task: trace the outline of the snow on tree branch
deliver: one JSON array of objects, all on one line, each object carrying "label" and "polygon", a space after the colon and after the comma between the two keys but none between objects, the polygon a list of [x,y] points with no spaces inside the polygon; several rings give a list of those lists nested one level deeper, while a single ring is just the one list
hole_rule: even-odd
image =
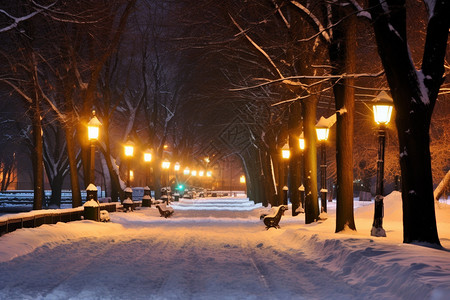
[{"label": "snow on tree branch", "polygon": [[372,74],[368,73],[352,74],[330,75],[316,76],[312,75],[310,76],[306,75],[300,76],[291,76],[284,78],[276,79],[272,80],[252,86],[248,87],[243,87],[239,88],[229,89],[229,91],[240,91],[257,88],[276,83],[283,82],[287,82],[285,81],[291,82],[292,79],[316,79],[320,80],[327,79],[327,80],[332,79],[342,79],[351,78],[372,77],[376,77],[380,76],[385,73],[383,72],[385,71],[380,71],[380,72]]},{"label": "snow on tree branch", "polygon": [[19,25],[19,23],[27,20],[43,12],[44,11],[49,9],[55,5],[58,1],[56,1],[46,6],[40,5],[39,5],[34,1],[31,2],[39,9],[37,9],[33,12],[27,15],[20,17],[16,17],[10,14],[4,10],[0,8],[0,13],[6,16],[10,19],[12,20],[12,24],[9,25],[0,29],[0,33],[5,32],[11,30],[15,28]]},{"label": "snow on tree branch", "polygon": [[303,5],[297,1],[293,0],[291,0],[291,3],[297,7],[310,17],[311,21],[315,24],[319,32],[325,40],[329,43],[331,42],[331,39],[326,29],[315,15],[308,9]]}]

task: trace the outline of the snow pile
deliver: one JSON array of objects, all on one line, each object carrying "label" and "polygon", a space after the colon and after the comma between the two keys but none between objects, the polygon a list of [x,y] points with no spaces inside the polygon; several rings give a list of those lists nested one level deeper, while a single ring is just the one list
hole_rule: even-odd
[{"label": "snow pile", "polygon": [[[189,210],[174,206],[175,213],[170,219],[161,218],[156,208],[142,208],[131,213],[116,212],[110,214],[111,222],[78,221],[18,230],[0,237],[0,299],[116,299],[120,298],[135,299],[255,299],[259,298],[284,299],[450,299],[450,252],[402,243],[401,198],[398,192],[385,197],[385,216],[383,226],[387,233],[387,238],[374,238],[369,235],[373,219],[373,202],[355,202],[355,222],[358,230],[335,234],[335,202],[328,204],[328,219],[305,225],[303,214],[292,218],[291,211],[286,211],[280,222],[281,229],[266,229],[259,216],[271,210],[253,204],[253,209],[237,211],[212,209],[208,210]],[[450,205],[439,204],[436,210],[439,234],[444,247],[450,248]],[[215,201],[212,198],[197,202]]]}]

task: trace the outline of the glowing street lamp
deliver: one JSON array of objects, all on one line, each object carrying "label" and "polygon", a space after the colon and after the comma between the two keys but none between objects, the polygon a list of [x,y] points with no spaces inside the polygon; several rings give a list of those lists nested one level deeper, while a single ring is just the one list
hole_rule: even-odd
[{"label": "glowing street lamp", "polygon": [[187,167],[186,167],[183,172],[184,175],[186,176],[190,174],[190,169]]},{"label": "glowing street lamp", "polygon": [[378,149],[377,172],[377,179],[375,203],[374,221],[371,233],[372,236],[387,236],[382,226],[384,205],[383,203],[384,185],[383,183],[384,179],[384,157],[386,133],[386,125],[390,122],[393,106],[393,99],[385,92],[383,91],[375,97],[373,106],[374,118],[375,121],[378,125],[378,142],[379,146]]},{"label": "glowing street lamp", "polygon": [[198,173],[199,177],[203,177],[204,175],[204,171],[202,170],[201,169]]},{"label": "glowing street lamp", "polygon": [[167,180],[165,184],[166,188],[169,184],[169,169],[171,164],[169,160],[165,159],[162,163],[161,165],[163,170],[167,173]]},{"label": "glowing street lamp", "polygon": [[241,175],[240,178],[240,183],[242,184],[246,183],[246,180],[245,175]]},{"label": "glowing street lamp", "polygon": [[212,171],[207,171],[206,174],[207,177],[212,177]]},{"label": "glowing street lamp", "polygon": [[152,151],[148,148],[144,151],[143,155],[143,159],[146,164],[148,164],[148,167],[146,171],[146,185],[144,188],[144,195],[142,199],[142,206],[145,207],[151,207],[151,189],[149,186],[149,181],[151,169],[152,155]]},{"label": "glowing street lamp", "polygon": [[286,160],[290,158],[290,152],[289,145],[286,143],[282,148],[282,158]]},{"label": "glowing street lamp", "polygon": [[89,182],[95,185],[95,142],[98,141],[99,135],[100,127],[102,124],[95,115],[95,110],[93,110],[92,113],[92,117],[88,123],[87,125],[88,129],[88,138],[90,142],[90,165]]},{"label": "glowing street lamp", "polygon": [[131,141],[127,141],[127,142],[124,146],[124,153],[127,160],[127,187],[130,187],[131,173],[131,167],[130,167],[132,156],[133,158],[134,150],[134,143]]},{"label": "glowing street lamp", "polygon": [[283,168],[284,176],[283,181],[284,185],[282,191],[283,189],[283,205],[288,206],[288,189],[287,185],[288,177],[288,161],[290,157],[290,151],[288,143],[286,143],[282,148],[281,152],[283,161]]},{"label": "glowing street lamp", "polygon": [[176,162],[174,166],[174,171],[177,172],[179,171],[181,166],[180,166],[179,162]]},{"label": "glowing street lamp", "polygon": [[191,176],[195,176],[193,177],[197,176],[197,171],[196,170],[192,170],[191,172]]},{"label": "glowing street lamp", "polygon": [[302,152],[305,148],[305,141],[303,132],[302,132],[299,138],[299,147],[301,151],[302,149]]},{"label": "glowing street lamp", "polygon": [[316,125],[316,132],[318,141],[320,145],[321,155],[320,165],[321,173],[321,188],[320,192],[321,196],[321,211],[327,212],[327,206],[326,199],[327,195],[326,174],[327,165],[326,156],[326,142],[328,138],[329,132],[329,125],[324,117],[321,117]]},{"label": "glowing street lamp", "polygon": [[299,147],[301,151],[301,155],[300,174],[300,182],[301,186],[299,187],[300,195],[300,203],[302,208],[306,207],[305,206],[305,195],[303,182],[304,174],[304,159],[305,141],[304,134],[303,131],[300,135],[299,140]]}]

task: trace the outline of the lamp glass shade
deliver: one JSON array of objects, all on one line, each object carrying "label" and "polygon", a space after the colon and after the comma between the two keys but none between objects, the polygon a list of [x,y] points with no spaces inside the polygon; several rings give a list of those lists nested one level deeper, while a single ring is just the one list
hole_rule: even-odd
[{"label": "lamp glass shade", "polygon": [[88,125],[88,139],[91,140],[98,140],[99,134],[99,128],[98,126],[94,126]]},{"label": "lamp glass shade", "polygon": [[324,127],[316,127],[316,129],[317,137],[318,141],[326,141],[328,139],[329,129],[330,128]]},{"label": "lamp glass shade", "polygon": [[144,161],[147,162],[151,162],[152,158],[152,154],[149,152],[145,152],[144,155]]},{"label": "lamp glass shade", "polygon": [[162,163],[162,168],[165,169],[169,169],[170,167],[170,162],[168,160],[164,160]]},{"label": "lamp glass shade", "polygon": [[244,175],[241,175],[240,178],[240,183],[245,183],[246,181],[246,179]]},{"label": "lamp glass shade", "polygon": [[177,171],[181,170],[180,169],[180,165],[177,161],[174,166],[174,170]]},{"label": "lamp glass shade", "polygon": [[204,176],[204,171],[199,171],[198,174],[200,177]]},{"label": "lamp glass shade", "polygon": [[186,167],[183,172],[184,175],[189,175],[190,173],[190,171],[188,167]]},{"label": "lamp glass shade", "polygon": [[211,171],[207,171],[206,174],[207,177],[211,177],[212,176],[212,172]]},{"label": "lamp glass shade", "polygon": [[289,159],[290,157],[290,150],[283,149],[282,152],[282,158],[285,159]]},{"label": "lamp glass shade", "polygon": [[128,144],[124,146],[124,150],[125,156],[129,157],[133,156],[134,150],[134,146],[130,144]]},{"label": "lamp glass shade", "polygon": [[388,124],[390,120],[393,106],[385,103],[378,103],[380,104],[375,104],[373,105],[374,119],[377,124]]},{"label": "lamp glass shade", "polygon": [[304,150],[305,148],[305,139],[303,138],[299,138],[299,146],[301,150]]},{"label": "lamp glass shade", "polygon": [[197,176],[197,171],[196,170],[192,170],[191,173],[192,176]]}]

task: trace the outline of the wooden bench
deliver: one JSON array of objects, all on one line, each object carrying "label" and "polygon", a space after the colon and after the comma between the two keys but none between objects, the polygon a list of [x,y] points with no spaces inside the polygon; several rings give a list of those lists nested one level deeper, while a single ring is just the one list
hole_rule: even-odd
[{"label": "wooden bench", "polygon": [[278,225],[281,219],[281,217],[284,213],[285,210],[287,210],[286,206],[282,205],[281,206],[275,207],[272,208],[272,212],[270,214],[266,215],[263,217],[263,221],[266,226],[267,231],[270,227],[279,228],[281,227]]},{"label": "wooden bench", "polygon": [[158,208],[161,217],[163,217],[167,218],[171,216],[174,212],[173,208],[172,207],[168,207],[164,204],[159,204],[155,206]]}]

